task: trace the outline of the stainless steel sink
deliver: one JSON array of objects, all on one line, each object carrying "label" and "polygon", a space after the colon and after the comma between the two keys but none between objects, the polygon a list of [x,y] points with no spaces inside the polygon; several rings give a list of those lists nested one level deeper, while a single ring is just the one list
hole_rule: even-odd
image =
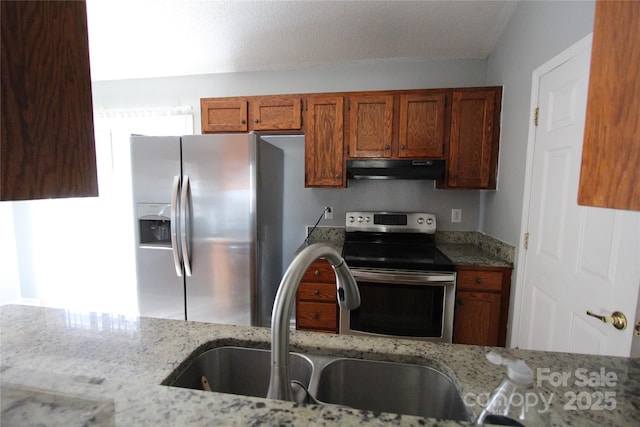
[{"label": "stainless steel sink", "polygon": [[319,401],[347,406],[358,409],[397,413],[417,416],[465,421],[469,421],[466,408],[452,380],[439,371],[426,366],[355,359],[336,359],[326,364],[320,373],[317,384],[312,384],[314,395]]},{"label": "stainless steel sink", "polygon": [[[470,421],[467,410],[453,381],[446,375],[435,369],[420,365],[290,353],[289,360],[292,380],[297,380],[306,387],[313,398],[323,404],[335,404],[359,409],[462,421]],[[219,347],[205,352],[198,356],[167,385],[202,390],[202,376],[206,377],[212,391],[266,398],[270,376],[270,351],[243,347]]]},{"label": "stainless steel sink", "polygon": [[[205,352],[200,355],[168,385],[179,387],[203,390],[202,376],[205,376],[212,391],[258,397],[266,397],[270,378],[270,351],[257,349],[237,347],[219,347]],[[289,359],[292,380],[298,380],[307,387],[311,377],[313,366],[309,359],[299,354],[291,353]]]}]

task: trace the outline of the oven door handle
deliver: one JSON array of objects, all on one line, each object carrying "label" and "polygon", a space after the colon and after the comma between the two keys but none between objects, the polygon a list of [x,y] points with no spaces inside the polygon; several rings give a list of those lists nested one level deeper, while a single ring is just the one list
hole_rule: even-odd
[{"label": "oven door handle", "polygon": [[396,283],[422,285],[427,285],[432,284],[436,285],[443,282],[455,282],[455,273],[410,272],[410,273],[399,271],[380,269],[367,269],[351,268],[351,272],[356,280],[379,283]]}]

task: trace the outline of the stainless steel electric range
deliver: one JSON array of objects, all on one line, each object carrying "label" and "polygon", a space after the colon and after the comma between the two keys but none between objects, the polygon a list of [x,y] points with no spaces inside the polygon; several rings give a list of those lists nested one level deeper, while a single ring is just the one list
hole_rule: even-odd
[{"label": "stainless steel electric range", "polygon": [[351,311],[342,310],[340,316],[340,333],[349,334],[405,338],[452,343],[456,275],[454,263],[437,249],[435,240],[436,218],[434,214],[397,212],[348,212],[346,216],[345,237],[343,255],[359,286],[362,302],[358,309]]}]

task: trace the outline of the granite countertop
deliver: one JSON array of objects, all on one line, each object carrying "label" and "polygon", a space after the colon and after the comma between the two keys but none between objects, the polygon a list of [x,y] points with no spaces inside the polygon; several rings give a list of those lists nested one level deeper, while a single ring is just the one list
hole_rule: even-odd
[{"label": "granite countertop", "polygon": [[[513,267],[515,255],[515,248],[511,245],[507,244],[496,239],[478,232],[442,231],[437,231],[436,236],[436,246],[456,265],[491,267]],[[313,243],[323,243],[331,245],[341,252],[344,241],[344,227],[315,227],[301,247],[302,248]]]},{"label": "granite countertop", "polygon": [[[463,423],[356,410],[327,405],[306,405],[256,398],[162,386],[183,363],[206,349],[228,345],[269,348],[270,332],[268,328],[247,327],[99,314],[79,313],[65,310],[14,305],[0,306],[0,360],[2,419],[8,424],[103,425],[131,426],[186,425],[353,425],[365,422],[369,425],[459,425]],[[535,424],[554,425],[639,425],[640,363],[637,359],[577,355],[496,348],[496,352],[506,357],[524,359],[537,374],[536,384],[527,396],[532,404],[529,414]],[[488,347],[430,343],[418,341],[335,335],[293,331],[291,335],[291,350],[309,354],[331,355],[415,363],[438,368],[453,379],[473,416],[478,414],[482,403],[503,377],[504,367],[493,366],[485,358]],[[588,382],[581,380],[586,375],[592,379]]]},{"label": "granite countertop", "polygon": [[455,265],[491,267],[513,267],[512,263],[496,256],[472,243],[438,243],[436,247],[447,256]]}]

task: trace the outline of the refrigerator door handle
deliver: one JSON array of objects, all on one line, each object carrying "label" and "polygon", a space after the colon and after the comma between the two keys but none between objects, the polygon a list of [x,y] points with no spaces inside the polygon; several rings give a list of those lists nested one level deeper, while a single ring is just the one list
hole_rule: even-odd
[{"label": "refrigerator door handle", "polygon": [[192,214],[191,207],[191,193],[189,176],[183,174],[180,209],[180,219],[181,223],[180,227],[181,237],[181,243],[183,255],[183,262],[186,276],[192,276],[191,259],[191,218]]},{"label": "refrigerator door handle", "polygon": [[182,267],[180,242],[178,238],[179,230],[178,222],[180,200],[179,195],[181,189],[180,182],[180,176],[175,176],[174,178],[172,191],[171,214],[171,243],[173,255],[174,266],[178,277],[183,277]]}]

